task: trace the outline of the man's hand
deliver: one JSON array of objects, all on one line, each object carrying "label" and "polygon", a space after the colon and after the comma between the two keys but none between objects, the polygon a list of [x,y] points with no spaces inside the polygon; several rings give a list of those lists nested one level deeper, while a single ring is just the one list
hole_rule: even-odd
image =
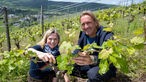
[{"label": "man's hand", "polygon": [[79,56],[75,58],[72,59],[74,60],[76,64],[81,65],[88,65],[93,64],[93,62],[88,52],[79,52],[78,54]]}]

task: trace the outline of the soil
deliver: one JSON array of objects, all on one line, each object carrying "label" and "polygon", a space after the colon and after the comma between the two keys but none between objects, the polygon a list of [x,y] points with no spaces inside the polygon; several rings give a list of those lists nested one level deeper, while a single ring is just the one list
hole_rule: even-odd
[{"label": "soil", "polygon": [[146,82],[146,71],[145,74],[144,72],[140,78],[136,78],[131,82]]},{"label": "soil", "polygon": [[[136,78],[132,80],[130,79],[131,78],[125,75],[120,73],[118,74],[117,75],[114,79],[113,77],[110,81],[107,82],[146,82],[146,71],[145,74],[144,72],[140,78]],[[77,81],[72,81],[75,82],[87,82],[87,79],[77,78]]]}]

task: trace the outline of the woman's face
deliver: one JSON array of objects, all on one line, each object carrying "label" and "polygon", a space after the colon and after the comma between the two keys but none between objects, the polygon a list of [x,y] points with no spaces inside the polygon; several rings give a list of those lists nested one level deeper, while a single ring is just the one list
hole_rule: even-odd
[{"label": "woman's face", "polygon": [[49,37],[48,35],[47,42],[47,44],[51,47],[49,48],[53,48],[58,45],[59,41],[58,37],[56,33],[52,33]]},{"label": "woman's face", "polygon": [[88,15],[85,15],[80,18],[81,26],[82,30],[90,37],[95,37],[96,36],[97,26],[96,22]]}]

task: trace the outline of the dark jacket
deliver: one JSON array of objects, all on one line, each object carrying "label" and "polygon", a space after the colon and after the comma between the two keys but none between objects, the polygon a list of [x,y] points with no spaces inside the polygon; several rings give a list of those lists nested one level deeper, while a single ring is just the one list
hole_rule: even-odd
[{"label": "dark jacket", "polygon": [[[113,34],[112,32],[107,32],[103,30],[103,26],[100,26],[97,31],[96,34],[97,36],[96,37],[95,44],[96,42],[98,46],[100,46],[104,43],[103,42],[108,40],[108,39],[112,38]],[[79,36],[78,45],[83,49],[84,46],[88,44],[87,41],[87,35],[85,34],[86,33],[81,31]],[[95,60],[98,60],[98,54],[99,53],[95,52],[91,55],[95,55],[93,56],[97,59]],[[73,54],[77,54],[80,50],[78,49],[74,51]]]},{"label": "dark jacket", "polygon": [[[41,70],[39,69],[46,65],[46,63],[40,60],[38,60],[40,61],[36,63],[32,61],[34,60],[32,59],[35,59],[35,57],[33,57],[30,62],[30,68],[29,73],[32,78],[38,79],[42,80],[40,79],[44,79],[44,77],[46,77],[51,73],[53,76],[53,73],[52,72],[55,71],[50,68],[49,67],[43,70]],[[44,49],[43,47],[42,49],[40,45],[36,45],[36,46],[31,47],[34,48],[34,49],[42,52],[46,52],[47,53]],[[57,51],[56,52],[52,54],[52,55],[56,57],[60,55],[60,53],[61,52]],[[54,76],[55,78],[55,73]],[[53,49],[52,50],[53,52]]]},{"label": "dark jacket", "polygon": [[[102,26],[100,26],[97,31],[96,34],[98,36],[95,37],[95,41],[93,42],[97,43],[98,46],[102,46],[103,42],[104,42],[111,38],[112,40],[113,36],[113,33],[112,32],[108,32],[104,31]],[[88,65],[82,66],[75,64],[74,71],[75,72],[77,71],[75,70],[80,70],[83,75],[81,75],[79,76],[78,73],[73,73],[72,75],[80,77],[85,78],[87,78],[86,73],[84,75],[85,69],[87,71],[93,67],[98,66],[100,61],[98,58],[98,54],[100,53],[96,52],[92,52],[94,53],[92,54],[94,57],[94,59],[98,62],[92,65]],[[87,41],[88,36],[83,32],[81,30],[79,37],[78,44],[83,50],[83,48],[85,45],[89,44]],[[112,72],[108,75],[112,74],[110,75],[115,76],[116,69],[113,65],[112,63],[109,68],[109,71]],[[77,54],[80,50],[78,49],[74,51],[73,54]]]}]

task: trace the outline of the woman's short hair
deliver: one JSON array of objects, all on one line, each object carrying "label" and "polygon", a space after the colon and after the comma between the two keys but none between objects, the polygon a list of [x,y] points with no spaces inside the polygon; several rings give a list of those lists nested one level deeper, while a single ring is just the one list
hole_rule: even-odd
[{"label": "woman's short hair", "polygon": [[57,31],[56,29],[50,29],[46,31],[41,41],[37,43],[39,44],[37,45],[39,45],[43,48],[46,42],[47,42],[47,38],[53,33],[56,33],[57,36],[59,41],[58,44],[60,41],[60,36]]}]

